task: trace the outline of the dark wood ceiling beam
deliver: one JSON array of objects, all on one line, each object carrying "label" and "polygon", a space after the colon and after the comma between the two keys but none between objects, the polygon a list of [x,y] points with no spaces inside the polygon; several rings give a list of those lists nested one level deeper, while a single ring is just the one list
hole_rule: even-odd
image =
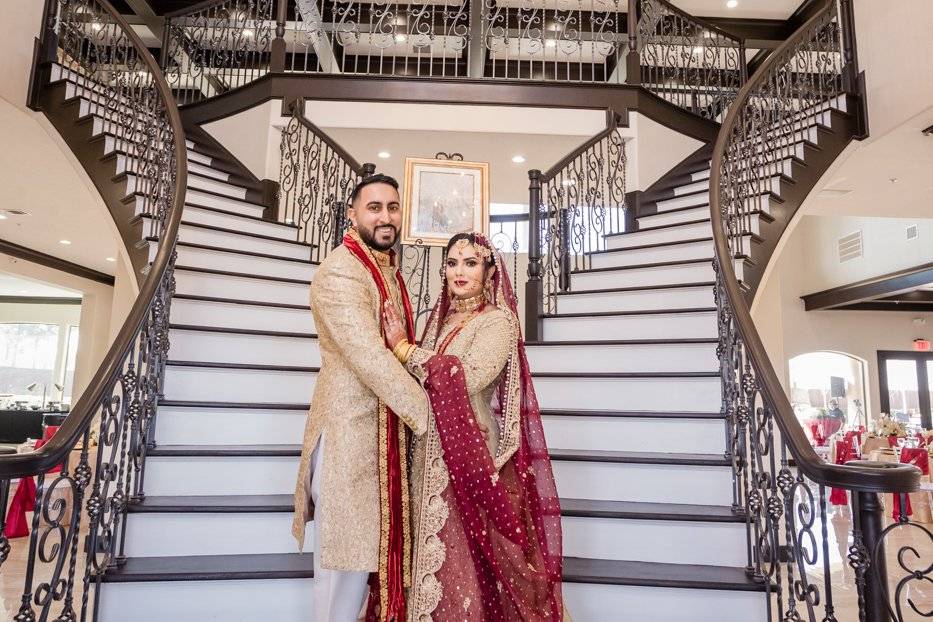
[{"label": "dark wood ceiling beam", "polygon": [[162,40],[164,25],[164,19],[156,14],[150,5],[146,0],[123,0],[141,21],[145,24],[157,39]]},{"label": "dark wood ceiling beam", "polygon": [[115,281],[114,277],[87,267],[11,242],[0,239],[0,253],[11,256],[97,282],[113,287]]},{"label": "dark wood ceiling beam", "polygon": [[891,304],[878,299],[888,298],[903,295],[933,283],[933,262],[929,263],[811,294],[802,296],[807,311],[840,308],[852,309],[857,303],[869,303],[891,306]]}]

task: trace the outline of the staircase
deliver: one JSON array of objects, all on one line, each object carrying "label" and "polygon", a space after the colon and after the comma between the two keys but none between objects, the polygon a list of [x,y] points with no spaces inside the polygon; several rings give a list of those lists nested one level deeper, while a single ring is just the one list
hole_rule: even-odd
[{"label": "staircase", "polygon": [[[717,281],[710,189],[712,145],[707,145],[676,166],[642,196],[632,231],[609,234],[556,296],[554,311],[540,316],[540,340],[528,342],[528,353],[562,505],[566,605],[576,622],[613,620],[741,622],[770,619],[775,601],[773,580],[749,571],[761,567],[740,477],[745,467],[734,453],[736,425],[722,365],[722,300],[713,296]],[[113,551],[104,571],[85,575],[100,583],[92,606],[99,621],[308,621],[313,600],[313,529],[300,555],[289,531],[300,438],[321,360],[307,294],[318,256],[295,225],[274,221],[264,187],[200,127],[187,127],[187,192],[178,230],[171,305],[166,326],[169,347],[150,433],[140,433],[140,446],[124,450],[140,467],[126,478],[126,487],[144,494],[109,493],[116,524],[107,541],[81,540]],[[158,263],[162,235],[144,189],[153,181],[130,145],[139,127],[126,121],[128,102],[111,97],[80,74],[53,63],[39,96],[42,106],[83,163],[111,209],[140,272]],[[851,99],[839,97],[822,106],[803,108],[788,127],[767,128],[781,140],[738,145],[749,154],[747,176],[768,181],[740,199],[747,222],[731,240],[735,273],[746,296],[752,295],[782,230],[815,182],[852,135]]]}]

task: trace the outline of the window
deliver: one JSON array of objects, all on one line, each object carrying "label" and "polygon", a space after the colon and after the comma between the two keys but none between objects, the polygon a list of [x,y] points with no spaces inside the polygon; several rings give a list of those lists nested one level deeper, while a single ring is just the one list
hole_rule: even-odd
[{"label": "window", "polygon": [[78,346],[79,330],[78,326],[68,326],[68,337],[66,346],[65,363],[63,367],[62,377],[59,383],[63,388],[60,395],[55,396],[65,403],[72,403],[72,391],[76,362],[76,358]]},{"label": "window", "polygon": [[903,423],[912,426],[927,428],[933,427],[933,417],[931,417],[931,405],[933,390],[933,353],[888,351],[879,351],[879,376],[881,409]]},{"label": "window", "polygon": [[[58,362],[59,336],[60,327],[55,324],[15,323],[0,324],[0,393],[10,405],[16,402],[25,402],[31,405],[41,405],[44,391],[46,400],[53,399],[56,363]],[[31,390],[26,388],[36,383]]]},{"label": "window", "polygon": [[865,365],[862,360],[843,353],[833,352],[813,352],[794,357],[789,362],[792,405],[800,423],[815,445],[822,446],[831,435],[840,430],[865,425]]}]

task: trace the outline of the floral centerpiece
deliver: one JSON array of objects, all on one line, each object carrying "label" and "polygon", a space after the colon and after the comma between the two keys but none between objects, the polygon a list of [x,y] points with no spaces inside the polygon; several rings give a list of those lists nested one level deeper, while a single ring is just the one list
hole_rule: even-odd
[{"label": "floral centerpiece", "polygon": [[886,413],[882,413],[877,423],[876,435],[883,437],[904,437],[908,434],[905,425]]}]

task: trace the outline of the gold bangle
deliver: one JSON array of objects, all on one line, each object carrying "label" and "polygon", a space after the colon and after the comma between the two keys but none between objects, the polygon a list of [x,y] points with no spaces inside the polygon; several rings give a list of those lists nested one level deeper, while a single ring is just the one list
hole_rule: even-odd
[{"label": "gold bangle", "polygon": [[400,353],[403,348],[410,345],[407,339],[402,339],[395,346],[392,351],[396,358],[404,363],[406,361],[402,361],[402,356]]},{"label": "gold bangle", "polygon": [[417,347],[415,344],[409,344],[409,346],[405,353],[403,357],[402,363],[407,364]]}]

